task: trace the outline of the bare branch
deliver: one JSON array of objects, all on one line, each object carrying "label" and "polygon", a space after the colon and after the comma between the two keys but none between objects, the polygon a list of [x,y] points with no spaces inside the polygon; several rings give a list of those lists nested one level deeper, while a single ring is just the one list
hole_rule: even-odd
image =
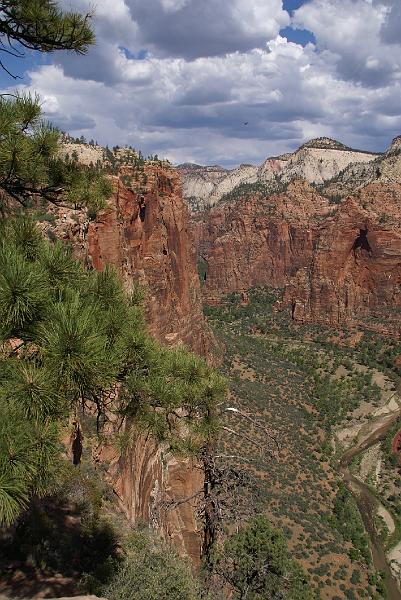
[{"label": "bare branch", "polygon": [[204,490],[202,489],[189,496],[189,497],[178,500],[173,500],[173,499],[166,501],[161,501],[158,505],[167,510],[173,510],[177,508],[177,507],[181,505],[189,502],[197,497],[204,494]]}]

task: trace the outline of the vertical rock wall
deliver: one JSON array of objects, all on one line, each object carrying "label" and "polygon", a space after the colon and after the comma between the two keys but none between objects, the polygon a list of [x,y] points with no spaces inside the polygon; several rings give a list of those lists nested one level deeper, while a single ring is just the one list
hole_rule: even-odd
[{"label": "vertical rock wall", "polygon": [[87,247],[88,259],[95,269],[101,270],[107,265],[113,265],[120,273],[125,286],[129,290],[136,281],[143,286],[146,296],[146,316],[150,333],[162,342],[169,344],[185,343],[190,349],[202,356],[210,357],[214,343],[212,335],[203,317],[200,287],[193,245],[189,235],[189,221],[187,208],[183,201],[179,177],[174,170],[160,167],[146,167],[146,184],[137,192],[124,186],[120,179],[114,179],[115,193],[107,209],[100,212],[96,220],[90,223],[87,235]]},{"label": "vertical rock wall", "polygon": [[[100,211],[96,219],[88,224],[84,216],[60,208],[54,233],[73,244],[76,254],[96,270],[103,270],[107,264],[114,266],[120,274],[125,287],[128,291],[138,282],[145,290],[146,319],[150,333],[161,342],[168,345],[184,343],[189,349],[213,362],[212,352],[215,348],[214,338],[203,317],[200,286],[193,245],[189,233],[189,220],[187,208],[182,198],[180,178],[173,169],[154,165],[146,165],[140,184],[135,180],[130,188],[125,186],[120,178],[113,177],[114,194],[105,210]],[[119,454],[114,443],[116,427],[111,426],[105,442],[98,450],[98,459],[110,464],[109,477],[127,518],[133,523],[142,522],[152,523],[184,554],[189,555],[195,564],[199,562],[202,532],[196,519],[196,499],[203,488],[202,471],[194,460],[180,459],[168,454],[150,437],[138,433],[131,446]],[[188,502],[183,500],[196,496]]]}]

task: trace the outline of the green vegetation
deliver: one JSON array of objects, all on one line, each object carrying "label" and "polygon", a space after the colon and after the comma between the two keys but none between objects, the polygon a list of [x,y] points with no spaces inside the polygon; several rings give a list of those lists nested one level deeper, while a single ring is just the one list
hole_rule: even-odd
[{"label": "green vegetation", "polygon": [[110,600],[200,600],[200,586],[192,574],[189,565],[177,556],[170,546],[148,531],[139,529],[130,534],[123,544],[125,555],[110,581],[101,591],[102,595]]},{"label": "green vegetation", "polygon": [[60,572],[65,577],[73,577],[79,586],[90,591],[107,582],[121,560],[119,556],[117,531],[112,520],[105,517],[102,512],[105,499],[110,492],[100,480],[88,463],[84,463],[80,469],[64,463],[60,484],[55,491],[42,500],[34,499],[22,518],[18,520],[12,529],[0,529],[0,569],[2,581],[10,580],[11,587],[15,562],[25,566],[25,572],[28,579],[35,579],[32,573],[39,574],[42,578],[53,577]]},{"label": "green vegetation", "polygon": [[245,430],[242,420],[233,414],[227,414],[224,423],[228,428],[246,433],[246,439],[223,432],[220,444],[222,455],[236,457],[237,463],[248,473],[252,486],[252,497],[245,508],[239,503],[231,508],[232,522],[237,524],[239,519],[249,519],[249,511],[259,514],[266,514],[288,539],[291,556],[301,562],[310,574],[312,584],[318,597],[321,590],[325,597],[368,598],[367,564],[370,556],[362,522],[353,498],[342,486],[331,442],[334,429],[346,426],[355,419],[354,411],[366,402],[374,408],[380,401],[380,389],[373,379],[378,363],[364,364],[357,343],[346,344],[348,334],[325,330],[320,326],[303,326],[293,322],[288,312],[275,312],[274,305],[281,297],[281,289],[256,288],[248,291],[248,301],[246,305],[238,293],[224,298],[219,306],[206,306],[204,311],[225,349],[224,371],[230,382],[230,405],[242,410],[273,432],[279,445],[275,459],[266,454],[266,443],[263,429],[247,423]]},{"label": "green vegetation", "polygon": [[350,556],[352,560],[356,560],[363,559],[368,566],[372,561],[368,538],[364,528],[363,522],[354,498],[344,484],[340,484],[334,504],[334,511],[335,519],[333,523],[346,539],[350,540],[353,546],[350,552]]},{"label": "green vegetation", "polygon": [[36,200],[40,198],[57,205],[67,204],[77,208],[85,206],[94,211],[104,206],[106,200],[111,194],[111,185],[97,169],[80,166],[75,159],[61,158],[58,152],[60,134],[54,127],[42,120],[39,98],[28,95],[22,96],[17,94],[14,98],[0,97],[0,188],[3,192],[0,209],[3,214],[11,211],[16,202],[24,207],[33,206]]},{"label": "green vegetation", "polygon": [[105,418],[104,396],[118,384],[120,388],[120,404],[114,408],[122,415],[130,415],[159,439],[169,441],[175,449],[196,451],[202,444],[202,440],[214,431],[213,406],[225,393],[225,382],[201,360],[181,349],[169,351],[158,346],[145,332],[138,293],[126,297],[116,274],[108,269],[101,273],[85,270],[60,242],[52,245],[44,240],[32,221],[22,217],[14,220],[8,219],[1,224],[0,267],[0,327],[1,343],[0,412],[0,521],[11,523],[33,495],[45,495],[57,479],[59,450],[59,428],[78,404],[92,403],[96,408],[98,428]]},{"label": "green vegetation", "polygon": [[[272,314],[272,307],[279,297],[279,290],[268,290],[256,288],[250,292],[250,303],[244,307],[240,305],[239,294],[233,294],[227,297],[220,307],[205,307],[205,314],[216,323],[229,323],[231,328],[243,334],[258,332],[265,335],[257,341],[262,346],[267,355],[291,364],[306,378],[311,386],[311,403],[317,410],[321,420],[327,430],[339,423],[366,398],[377,401],[380,396],[380,391],[377,385],[372,382],[372,373],[355,370],[351,361],[340,350],[330,346],[310,343],[306,353],[300,332],[286,330],[287,325],[280,329],[280,319]],[[346,364],[346,374],[336,377],[337,369]]]},{"label": "green vegetation", "polygon": [[260,182],[256,182],[254,183],[242,183],[238,185],[229,192],[222,196],[219,202],[222,203],[233,203],[241,199],[253,196],[256,194],[260,194],[264,196],[269,196],[268,187],[264,184]]},{"label": "green vegetation", "polygon": [[206,262],[203,258],[199,258],[197,265],[198,274],[201,286],[203,286],[205,282],[206,278],[206,271],[207,267]]},{"label": "green vegetation", "polygon": [[309,586],[307,579],[298,565],[291,557],[282,534],[271,526],[268,520],[262,516],[254,518],[245,526],[226,540],[221,546],[217,548],[213,557],[213,564],[214,572],[224,584],[228,584],[233,592],[233,598],[238,599],[261,600],[267,598],[284,597],[288,600],[312,600],[314,595]]}]

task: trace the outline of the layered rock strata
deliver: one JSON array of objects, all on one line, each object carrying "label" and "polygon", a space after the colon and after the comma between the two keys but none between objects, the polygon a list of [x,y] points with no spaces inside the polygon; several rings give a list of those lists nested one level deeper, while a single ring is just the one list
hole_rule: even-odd
[{"label": "layered rock strata", "polygon": [[301,268],[309,264],[312,260],[314,240],[321,221],[332,209],[326,199],[318,195],[314,189],[305,181],[297,180],[289,185],[286,193],[273,195],[267,198],[256,195],[233,204],[225,204],[195,216],[193,223],[194,234],[200,258],[204,260],[206,265],[203,289],[205,299],[209,302],[216,302],[222,294],[245,291],[253,286],[262,285],[281,287]]},{"label": "layered rock strata", "polygon": [[337,141],[324,137],[309,141],[294,152],[268,158],[259,166],[243,165],[231,170],[216,166],[210,167],[202,167],[198,165],[180,165],[178,169],[182,175],[184,195],[192,213],[214,206],[238,190],[238,186],[248,186],[251,190],[254,185],[264,187],[265,191],[270,193],[276,191],[296,178],[301,178],[316,185],[322,185],[337,176],[351,165],[357,165],[363,174],[364,165],[368,165],[378,158],[378,154],[352,149]]},{"label": "layered rock strata", "polygon": [[285,300],[291,304],[294,320],[313,323],[319,322],[335,326],[363,321],[366,326],[399,335],[401,326],[400,312],[401,304],[401,183],[386,184],[374,183],[363,188],[345,200],[331,217],[326,219],[317,232],[314,252],[310,263],[300,270],[285,289]]}]

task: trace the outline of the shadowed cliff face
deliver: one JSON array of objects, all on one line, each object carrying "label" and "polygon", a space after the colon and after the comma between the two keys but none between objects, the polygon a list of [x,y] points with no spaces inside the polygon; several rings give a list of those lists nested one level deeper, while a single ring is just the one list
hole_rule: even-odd
[{"label": "shadowed cliff face", "polygon": [[217,302],[222,294],[245,291],[255,285],[266,285],[285,288],[284,305],[291,307],[293,319],[313,323],[318,322],[334,326],[362,322],[369,327],[398,334],[400,329],[399,309],[401,304],[401,183],[373,183],[359,190],[339,205],[331,205],[304,182],[299,180],[293,182],[283,194],[241,200],[194,216],[194,233],[200,256],[206,260],[204,295],[207,302]]}]

